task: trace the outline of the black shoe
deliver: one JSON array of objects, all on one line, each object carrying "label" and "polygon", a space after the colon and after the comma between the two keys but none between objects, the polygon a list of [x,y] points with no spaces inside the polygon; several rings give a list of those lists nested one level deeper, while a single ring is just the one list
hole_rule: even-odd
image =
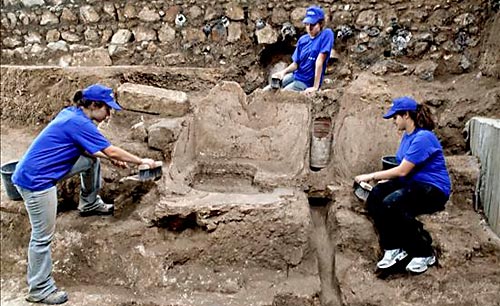
[{"label": "black shoe", "polygon": [[41,303],[49,305],[53,305],[62,304],[68,301],[68,296],[66,292],[62,291],[56,290],[43,299],[41,300],[35,300],[31,297],[29,295],[26,299],[26,301],[33,303]]},{"label": "black shoe", "polygon": [[114,205],[112,204],[108,204],[102,203],[100,206],[92,210],[82,211],[79,212],[80,216],[83,217],[91,216],[96,215],[112,215],[114,211]]}]

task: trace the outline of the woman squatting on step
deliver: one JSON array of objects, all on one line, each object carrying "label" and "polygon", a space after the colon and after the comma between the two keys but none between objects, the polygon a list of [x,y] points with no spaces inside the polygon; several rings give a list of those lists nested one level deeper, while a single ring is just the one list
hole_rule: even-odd
[{"label": "woman squatting on step", "polygon": [[411,258],[405,269],[414,273],[423,273],[437,261],[432,246],[432,238],[415,217],[421,214],[428,214],[443,210],[451,191],[451,185],[441,145],[433,131],[435,124],[431,117],[430,110],[424,105],[418,104],[412,97],[401,97],[393,100],[392,108],[382,117],[388,119],[392,118],[398,130],[403,132],[399,148],[396,154],[396,158],[399,165],[390,169],[356,176],[355,181],[359,183],[372,180],[381,181],[372,190],[367,199],[367,208],[370,215],[378,232],[381,247],[384,251],[384,256],[377,264],[378,269],[387,269],[407,257]]}]

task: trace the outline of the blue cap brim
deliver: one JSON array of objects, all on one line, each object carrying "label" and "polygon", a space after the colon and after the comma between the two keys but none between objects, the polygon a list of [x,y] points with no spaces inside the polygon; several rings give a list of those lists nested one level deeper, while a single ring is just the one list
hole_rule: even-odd
[{"label": "blue cap brim", "polygon": [[321,19],[319,19],[312,17],[308,16],[304,18],[302,22],[305,24],[315,24]]},{"label": "blue cap brim", "polygon": [[389,119],[393,117],[396,113],[396,111],[391,109],[392,110],[390,110],[382,117],[385,119]]},{"label": "blue cap brim", "polygon": [[110,101],[105,101],[106,104],[113,109],[118,111],[122,110],[121,106],[114,100]]}]

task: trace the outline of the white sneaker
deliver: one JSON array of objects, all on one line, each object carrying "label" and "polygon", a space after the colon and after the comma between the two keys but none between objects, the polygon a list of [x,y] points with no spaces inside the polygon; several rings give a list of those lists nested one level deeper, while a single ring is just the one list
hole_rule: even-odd
[{"label": "white sneaker", "polygon": [[426,271],[428,267],[434,265],[436,261],[436,260],[435,256],[431,256],[429,257],[416,257],[412,258],[412,259],[406,267],[406,270],[411,272],[418,273],[422,273]]},{"label": "white sneaker", "polygon": [[402,249],[393,249],[391,250],[385,250],[383,258],[377,263],[377,267],[381,269],[385,269],[390,267],[407,257],[407,252]]}]

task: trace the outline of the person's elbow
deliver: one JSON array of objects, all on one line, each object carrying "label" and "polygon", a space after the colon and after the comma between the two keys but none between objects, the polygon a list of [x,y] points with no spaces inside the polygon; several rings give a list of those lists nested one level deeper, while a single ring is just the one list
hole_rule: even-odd
[{"label": "person's elbow", "polygon": [[119,149],[116,147],[112,145],[110,145],[110,146],[102,150],[102,154],[103,153],[110,158],[114,159],[119,156]]},{"label": "person's elbow", "polygon": [[408,165],[400,164],[400,165],[394,168],[393,167],[396,176],[399,177],[406,177],[410,172],[414,168]]}]

